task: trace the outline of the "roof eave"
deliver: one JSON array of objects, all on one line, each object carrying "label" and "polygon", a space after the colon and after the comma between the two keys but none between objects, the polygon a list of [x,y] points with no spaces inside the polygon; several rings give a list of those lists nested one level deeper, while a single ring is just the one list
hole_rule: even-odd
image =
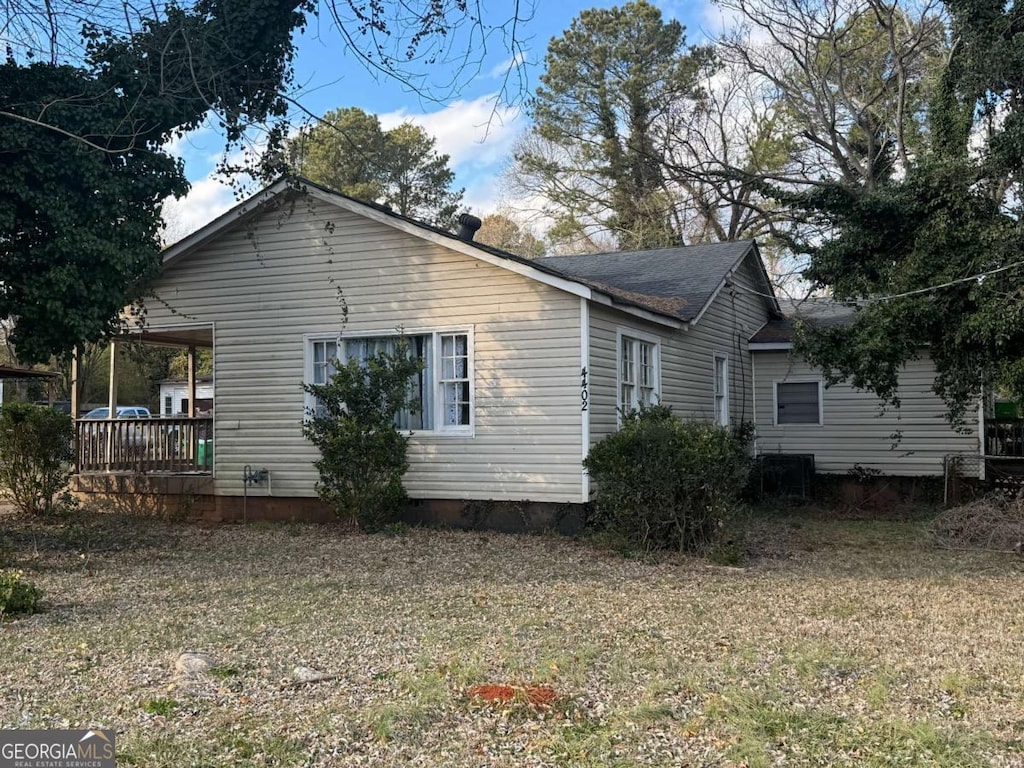
[{"label": "roof eave", "polygon": [[784,351],[793,349],[793,342],[748,342],[748,349],[753,352],[760,351]]},{"label": "roof eave", "polygon": [[215,219],[189,235],[164,249],[162,253],[162,263],[165,267],[206,243],[231,226],[253,215],[268,202],[288,188],[287,180],[282,179],[267,187],[252,197],[239,203]]},{"label": "roof eave", "polygon": [[678,330],[686,330],[690,326],[687,321],[650,310],[635,304],[625,302],[609,294],[596,290],[592,290],[591,300],[596,303],[607,306],[650,322]]}]

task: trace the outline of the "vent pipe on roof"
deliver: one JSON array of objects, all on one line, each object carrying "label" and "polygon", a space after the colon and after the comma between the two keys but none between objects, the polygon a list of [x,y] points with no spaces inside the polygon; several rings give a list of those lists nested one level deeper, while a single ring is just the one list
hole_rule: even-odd
[{"label": "vent pipe on roof", "polygon": [[461,239],[468,242],[472,242],[475,234],[482,225],[482,220],[467,213],[463,213],[458,217],[459,229],[456,235]]}]

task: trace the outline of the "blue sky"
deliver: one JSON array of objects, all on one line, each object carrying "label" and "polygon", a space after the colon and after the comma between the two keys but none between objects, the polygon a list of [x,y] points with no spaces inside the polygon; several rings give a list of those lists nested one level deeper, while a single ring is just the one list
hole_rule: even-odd
[{"label": "blue sky", "polygon": [[[301,106],[318,115],[335,108],[354,106],[378,114],[385,129],[410,119],[436,138],[439,151],[450,155],[457,186],[466,188],[464,202],[479,214],[486,214],[503,203],[515,208],[516,201],[503,195],[500,177],[516,138],[529,127],[528,119],[517,106],[509,106],[498,99],[503,81],[511,66],[510,87],[522,97],[531,94],[538,84],[548,41],[563,32],[578,13],[588,8],[613,6],[618,3],[574,0],[534,0],[533,16],[518,29],[523,51],[521,59],[513,62],[510,52],[497,35],[483,47],[477,40],[472,47],[479,62],[462,69],[462,81],[454,94],[433,90],[443,101],[427,99],[394,80],[371,73],[343,43],[339,34],[324,20],[314,23],[299,39],[295,68]],[[184,159],[193,190],[186,199],[165,205],[168,240],[181,238],[234,205],[233,192],[215,177],[214,168],[224,144],[215,131],[207,126],[176,142],[172,150]],[[708,32],[721,27],[719,12],[706,0],[657,0],[666,18],[678,18],[687,28],[687,40],[692,44],[703,42]],[[430,71],[435,82],[450,80],[454,67],[436,67]],[[509,0],[499,0],[492,6],[496,17],[511,6]]]}]

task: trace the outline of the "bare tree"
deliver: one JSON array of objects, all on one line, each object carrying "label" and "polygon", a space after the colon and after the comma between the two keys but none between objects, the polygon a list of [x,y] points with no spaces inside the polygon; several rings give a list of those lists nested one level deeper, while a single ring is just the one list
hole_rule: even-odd
[{"label": "bare tree", "polygon": [[[934,87],[938,63],[947,52],[946,23],[941,2],[933,0],[718,0],[719,6],[737,15],[741,27],[718,42],[721,57],[741,70],[763,94],[763,101],[777,105],[781,130],[789,133],[793,142],[790,162],[781,168],[758,171],[761,178],[797,189],[838,180],[850,185],[874,189],[880,181],[903,171],[927,139],[925,105]],[[723,163],[722,169],[742,174],[745,169]]]}]

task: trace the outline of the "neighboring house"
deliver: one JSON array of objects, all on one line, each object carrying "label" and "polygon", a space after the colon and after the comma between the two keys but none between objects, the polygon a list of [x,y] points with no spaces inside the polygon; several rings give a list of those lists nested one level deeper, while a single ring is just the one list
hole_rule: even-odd
[{"label": "neighboring house", "polygon": [[[678,415],[729,424],[758,422],[758,451],[820,451],[824,471],[841,471],[865,461],[895,470],[939,472],[933,460],[894,461],[888,426],[853,427],[874,417],[871,396],[820,395],[816,422],[777,423],[779,392],[788,415],[812,408],[808,384],[813,374],[795,369],[781,339],[766,349],[755,339],[784,320],[753,240],[650,251],[526,260],[472,241],[472,227],[454,235],[304,182],[300,191],[279,182],[165,251],[163,271],[146,305],[146,325],[137,334],[146,342],[212,348],[216,375],[213,418],[181,425],[188,435],[187,459],[213,434],[213,467],[193,462],[187,472],[205,481],[188,486],[187,493],[204,498],[217,518],[243,514],[310,515],[315,511],[316,450],[302,435],[303,418],[311,404],[302,383],[325,381],[334,359],[360,358],[386,346],[402,331],[427,363],[416,383],[421,413],[404,417],[411,432],[406,487],[411,498],[432,509],[461,509],[462,502],[546,502],[554,506],[578,505],[590,499],[590,482],[580,463],[593,444],[616,430],[620,411],[656,401],[671,405]],[[183,492],[181,482],[156,483],[159,474],[180,475],[181,450],[165,464],[148,459],[147,492]],[[942,405],[933,397],[926,402],[928,435],[945,442],[955,435],[942,425]],[[95,474],[79,476],[80,490],[103,489]],[[852,417],[842,411],[856,401],[858,410]]]},{"label": "neighboring house", "polygon": [[[159,415],[164,416],[174,416],[187,414],[189,410],[189,397],[188,382],[183,380],[165,380],[159,382],[159,397],[158,401]],[[212,414],[214,394],[213,380],[209,378],[200,378],[196,383],[195,409],[198,416],[208,416]]]}]

